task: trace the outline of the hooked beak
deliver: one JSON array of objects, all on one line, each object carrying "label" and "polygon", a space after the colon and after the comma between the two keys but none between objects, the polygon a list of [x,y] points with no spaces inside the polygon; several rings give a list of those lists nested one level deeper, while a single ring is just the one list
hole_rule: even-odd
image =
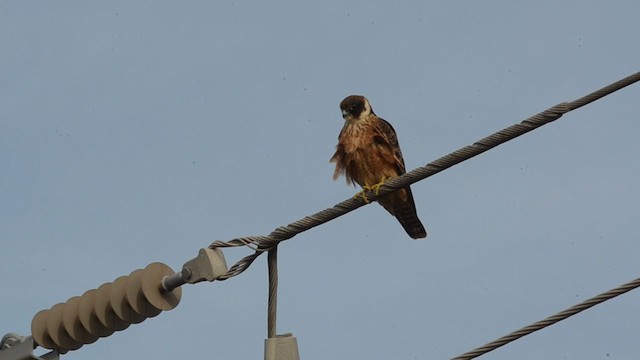
[{"label": "hooked beak", "polygon": [[342,115],[343,119],[346,119],[348,115],[348,112],[346,110],[342,110]]}]

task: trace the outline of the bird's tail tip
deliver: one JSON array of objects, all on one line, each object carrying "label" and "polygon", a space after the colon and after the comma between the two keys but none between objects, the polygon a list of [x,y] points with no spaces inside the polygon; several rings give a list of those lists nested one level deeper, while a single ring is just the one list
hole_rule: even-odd
[{"label": "bird's tail tip", "polygon": [[427,237],[427,233],[423,226],[419,228],[413,229],[411,231],[407,231],[411,238],[415,240],[419,239],[423,239]]}]

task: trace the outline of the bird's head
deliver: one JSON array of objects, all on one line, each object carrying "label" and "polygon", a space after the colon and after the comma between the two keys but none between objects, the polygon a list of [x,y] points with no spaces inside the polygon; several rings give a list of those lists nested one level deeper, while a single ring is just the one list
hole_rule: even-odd
[{"label": "bird's head", "polygon": [[364,96],[356,95],[350,95],[343,100],[340,104],[340,109],[341,109],[343,118],[347,121],[355,121],[366,118],[368,116],[373,113],[373,112],[368,100]]}]

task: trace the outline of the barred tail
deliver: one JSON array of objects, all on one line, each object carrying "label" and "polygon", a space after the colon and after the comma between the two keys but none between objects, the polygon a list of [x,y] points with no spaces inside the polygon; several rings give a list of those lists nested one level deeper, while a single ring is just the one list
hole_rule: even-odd
[{"label": "barred tail", "polygon": [[395,216],[410,237],[416,239],[425,238],[427,233],[419,218],[418,218],[412,193],[409,187],[408,187],[394,193],[389,194],[378,200],[381,205],[394,216]]}]

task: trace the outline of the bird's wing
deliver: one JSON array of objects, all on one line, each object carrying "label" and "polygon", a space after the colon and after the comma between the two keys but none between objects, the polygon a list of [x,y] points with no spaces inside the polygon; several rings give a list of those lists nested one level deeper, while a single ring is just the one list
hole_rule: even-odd
[{"label": "bird's wing", "polygon": [[398,141],[396,133],[391,124],[379,117],[375,125],[374,143],[389,148],[389,149],[393,155],[393,161],[398,171],[398,175],[405,173],[406,171],[402,153]]}]

